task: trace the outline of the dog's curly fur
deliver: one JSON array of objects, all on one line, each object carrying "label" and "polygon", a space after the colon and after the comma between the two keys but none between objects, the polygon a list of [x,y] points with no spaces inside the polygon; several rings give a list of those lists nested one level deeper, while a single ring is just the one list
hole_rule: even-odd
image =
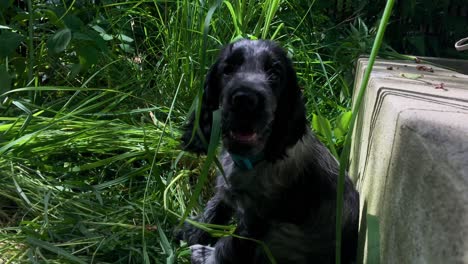
[{"label": "dog's curly fur", "polygon": [[[339,167],[337,161],[309,129],[302,97],[294,68],[285,51],[273,42],[261,40],[241,40],[225,47],[221,52],[217,61],[211,68],[206,78],[198,131],[209,141],[212,122],[212,111],[221,108],[223,149],[220,157],[227,181],[221,176],[217,177],[216,193],[208,203],[204,212],[197,220],[213,224],[225,224],[233,218],[237,221],[236,235],[263,241],[271,251],[277,263],[334,263],[335,253],[335,230],[336,190]],[[216,240],[200,229],[186,225],[182,236],[192,247],[192,263],[270,263],[263,249],[258,243],[234,237],[226,237]],[[356,258],[359,197],[350,180],[346,176],[344,193],[342,263],[352,263]],[[206,152],[206,148],[198,134],[192,139],[192,131],[195,119],[192,115],[182,139],[187,150],[198,153]],[[234,156],[250,159],[256,157],[253,168],[249,170],[236,163]]]}]

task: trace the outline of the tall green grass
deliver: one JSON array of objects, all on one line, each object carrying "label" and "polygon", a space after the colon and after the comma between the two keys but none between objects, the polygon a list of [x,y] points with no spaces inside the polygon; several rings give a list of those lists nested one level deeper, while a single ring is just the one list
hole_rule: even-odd
[{"label": "tall green grass", "polygon": [[[110,90],[83,97],[77,107],[65,112],[56,111],[18,100],[11,103],[30,114],[16,117],[0,117],[2,139],[0,160],[2,208],[11,213],[3,216],[0,237],[4,260],[40,262],[45,261],[90,263],[95,262],[141,262],[143,255],[150,262],[161,261],[166,254],[175,261],[177,257],[175,251],[167,252],[167,245],[172,248],[167,239],[167,231],[173,227],[162,206],[162,197],[167,179],[178,173],[182,167],[176,169],[174,160],[179,154],[177,138],[180,130],[166,128],[165,134],[163,121],[156,118],[157,114],[167,114],[168,108],[153,106],[142,110],[121,111],[117,106],[130,96]],[[52,89],[70,94],[74,89],[61,89],[57,87]],[[179,158],[179,162],[187,162],[188,169],[193,159]],[[140,235],[145,232],[149,233],[143,242]],[[153,161],[153,155],[157,149],[158,159]],[[145,188],[149,189],[149,194],[145,196]]]},{"label": "tall green grass", "polygon": [[[350,120],[350,69],[356,55],[369,49],[370,34],[362,38],[360,44],[353,43],[355,36],[346,33],[335,39],[339,27],[330,28],[330,21],[318,16],[313,2],[269,0],[207,1],[133,1],[127,2],[101,1],[101,5],[91,5],[85,1],[73,1],[54,5],[44,1],[28,1],[30,12],[25,25],[22,13],[13,8],[3,12],[2,22],[11,28],[11,32],[22,36],[26,44],[2,59],[0,65],[13,77],[12,88],[0,95],[0,259],[7,263],[27,262],[32,263],[188,263],[189,249],[173,239],[173,229],[186,217],[199,211],[210,191],[206,184],[213,174],[215,147],[213,143],[208,158],[197,157],[180,151],[178,138],[189,107],[195,110],[200,106],[192,100],[201,96],[202,79],[220,47],[239,38],[264,38],[279,41],[293,58],[306,97],[309,117],[318,135],[337,156],[343,147]],[[232,234],[233,226],[197,225],[219,236]],[[54,44],[49,40],[68,30],[70,35],[55,54],[48,51]],[[26,54],[21,53],[27,45]]]}]

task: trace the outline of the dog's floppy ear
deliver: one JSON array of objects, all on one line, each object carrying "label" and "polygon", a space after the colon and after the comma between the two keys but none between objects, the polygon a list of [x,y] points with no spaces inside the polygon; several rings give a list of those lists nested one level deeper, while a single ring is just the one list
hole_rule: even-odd
[{"label": "dog's floppy ear", "polygon": [[307,123],[305,106],[300,88],[297,79],[296,73],[293,67],[291,60],[284,54],[282,63],[285,65],[284,72],[284,76],[285,80],[282,85],[277,107],[275,114],[275,119],[273,124],[272,131],[265,149],[265,157],[269,160],[273,160],[284,157],[287,148],[290,147],[303,137],[306,132]]},{"label": "dog's floppy ear", "polygon": [[204,84],[204,88],[199,116],[198,128],[194,131],[196,120],[198,104],[195,104],[195,108],[190,115],[188,123],[184,127],[185,131],[182,137],[183,146],[184,150],[200,154],[206,154],[210,138],[212,123],[212,113],[219,108],[219,99],[221,91],[221,88],[219,84],[219,77],[217,73],[218,69],[219,61],[211,67],[206,76]]}]

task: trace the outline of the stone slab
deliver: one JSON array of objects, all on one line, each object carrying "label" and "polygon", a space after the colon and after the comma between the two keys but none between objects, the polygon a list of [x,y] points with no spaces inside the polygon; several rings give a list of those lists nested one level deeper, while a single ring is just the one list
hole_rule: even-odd
[{"label": "stone slab", "polygon": [[[380,263],[468,263],[468,76],[433,66],[402,61],[392,61],[378,60],[375,65],[359,114],[356,126],[353,132],[350,173],[361,194],[361,218],[369,214],[377,216],[379,220],[380,250]],[[355,97],[367,64],[367,59],[360,59],[357,66]],[[365,241],[363,261],[367,263],[367,241]],[[421,66],[431,67],[433,72],[423,71]],[[361,224],[361,233],[365,229],[365,225]]]}]

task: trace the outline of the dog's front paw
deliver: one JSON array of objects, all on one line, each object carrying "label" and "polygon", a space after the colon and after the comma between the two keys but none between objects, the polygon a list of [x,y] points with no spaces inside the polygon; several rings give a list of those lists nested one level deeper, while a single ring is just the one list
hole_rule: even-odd
[{"label": "dog's front paw", "polygon": [[206,232],[191,225],[187,223],[184,223],[183,227],[181,229],[175,230],[175,236],[177,240],[182,240],[187,241],[188,245],[203,244],[212,244],[217,241],[213,238]]},{"label": "dog's front paw", "polygon": [[197,244],[195,245],[190,246],[191,252],[191,263],[194,264],[215,264],[214,257],[214,248],[212,247]]}]

